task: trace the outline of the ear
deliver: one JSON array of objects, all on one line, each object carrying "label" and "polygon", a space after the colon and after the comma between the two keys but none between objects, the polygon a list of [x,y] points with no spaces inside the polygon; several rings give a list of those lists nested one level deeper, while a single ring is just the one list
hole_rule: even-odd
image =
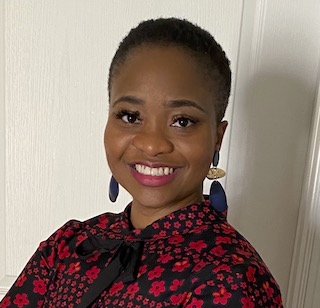
[{"label": "ear", "polygon": [[226,121],[222,121],[218,124],[217,128],[216,137],[217,137],[215,146],[215,150],[219,151],[221,147],[222,142],[224,134],[228,125],[228,122]]}]

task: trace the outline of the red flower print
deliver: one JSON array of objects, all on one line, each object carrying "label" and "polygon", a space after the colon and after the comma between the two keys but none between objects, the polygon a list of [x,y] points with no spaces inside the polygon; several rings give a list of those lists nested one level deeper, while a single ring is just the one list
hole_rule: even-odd
[{"label": "red flower print", "polygon": [[7,308],[10,304],[11,303],[10,298],[11,297],[8,297],[3,300],[1,305],[3,305],[0,307],[4,308]]},{"label": "red flower print", "polygon": [[44,242],[41,242],[39,246],[39,250],[42,251],[43,249],[44,248],[48,245],[46,241],[42,241]]},{"label": "red flower print", "polygon": [[27,294],[23,293],[24,294],[16,294],[15,300],[12,302],[15,304],[20,308],[22,308],[24,306],[29,304],[29,301],[27,297]]},{"label": "red flower print", "polygon": [[170,237],[168,241],[169,241],[170,244],[175,245],[182,243],[184,240],[184,238],[179,234],[176,235],[171,237]]},{"label": "red flower print", "polygon": [[197,272],[199,271],[207,265],[207,263],[206,263],[202,260],[198,262],[192,270],[193,271]]},{"label": "red flower print", "polygon": [[87,234],[82,234],[77,237],[77,241],[76,245],[78,245],[86,239],[88,238]]},{"label": "red flower print", "polygon": [[197,287],[194,291],[194,292],[196,295],[200,295],[202,291],[202,289],[204,289],[206,285],[205,284],[201,284],[201,285]]},{"label": "red flower print", "polygon": [[172,291],[176,291],[178,288],[179,287],[183,285],[184,280],[182,280],[174,279],[171,286],[170,285],[170,290]]},{"label": "red flower print", "polygon": [[146,265],[142,265],[141,267],[140,265],[139,271],[137,276],[138,278],[145,273],[146,273],[147,269],[147,266]]},{"label": "red flower print", "polygon": [[173,227],[177,229],[181,227],[181,223],[179,221],[175,221],[173,225],[175,226]]},{"label": "red flower print", "polygon": [[66,267],[66,265],[61,263],[58,263],[57,266],[57,271],[60,272],[64,272],[64,271]]},{"label": "red flower print", "polygon": [[56,243],[62,236],[64,232],[60,227],[59,231],[58,229],[55,235],[54,240]]},{"label": "red flower print", "polygon": [[74,232],[70,227],[68,228],[67,228],[64,234],[64,236],[69,237],[71,237],[74,233]]},{"label": "red flower print", "polygon": [[241,249],[237,248],[236,251],[240,254],[247,258],[251,257],[252,253],[248,251]]},{"label": "red flower print", "polygon": [[56,257],[54,250],[47,259],[47,263],[48,267],[53,267],[55,261],[55,257]]},{"label": "red flower print", "polygon": [[222,273],[220,273],[216,275],[216,279],[220,281],[223,281],[225,277]]},{"label": "red flower print", "polygon": [[97,226],[103,229],[105,229],[109,220],[106,216],[105,214],[104,214],[100,216],[98,220],[99,221],[99,225],[98,223]]},{"label": "red flower print", "polygon": [[227,244],[231,243],[231,239],[230,237],[222,236],[218,236],[216,240],[216,244],[218,245],[222,243],[229,243]]},{"label": "red flower print", "polygon": [[220,245],[218,246],[217,246],[212,249],[211,249],[210,253],[214,254],[216,256],[221,257],[225,255],[226,251],[226,250],[223,249],[221,245]]},{"label": "red flower print", "polygon": [[149,301],[149,299],[145,298],[144,298],[142,302],[145,307],[148,303]]},{"label": "red flower print", "polygon": [[42,295],[44,295],[46,292],[46,285],[44,281],[40,279],[33,281],[33,287],[34,285],[33,291],[34,293],[38,293]]},{"label": "red flower print", "polygon": [[112,295],[118,292],[123,289],[124,285],[122,281],[119,282],[115,283],[114,283],[110,289],[109,293]]},{"label": "red flower print", "polygon": [[265,282],[264,284],[263,282],[263,288],[267,294],[268,297],[271,298],[274,292],[274,289],[270,287],[269,282]]},{"label": "red flower print", "polygon": [[158,237],[165,237],[167,234],[168,233],[164,230],[162,230],[158,233]]},{"label": "red flower print", "polygon": [[148,279],[151,280],[155,278],[159,278],[164,270],[164,268],[159,266],[156,266],[154,269],[149,272],[148,273]]},{"label": "red flower print", "polygon": [[234,264],[240,264],[244,263],[244,259],[241,257],[235,254],[232,254],[232,260]]},{"label": "red flower print", "polygon": [[254,308],[254,304],[252,300],[248,297],[243,298],[241,299],[242,307],[243,308]]},{"label": "red flower print", "polygon": [[62,240],[58,245],[58,255],[60,259],[64,259],[69,257],[70,256],[69,247],[67,245],[65,240]]},{"label": "red flower print", "polygon": [[98,260],[98,259],[101,254],[102,253],[97,252],[94,254],[85,261],[88,263],[93,262]]},{"label": "red flower print", "polygon": [[234,291],[238,289],[239,287],[239,285],[237,284],[232,284],[231,286],[231,290],[235,290]]},{"label": "red flower print", "polygon": [[169,262],[169,261],[173,259],[173,258],[170,254],[169,252],[168,254],[164,254],[160,255],[158,259],[157,258],[157,262],[159,262],[164,263],[164,264]]},{"label": "red flower print", "polygon": [[189,245],[190,248],[193,249],[195,249],[199,254],[205,247],[206,249],[207,245],[203,240],[199,240],[195,242],[191,242]]},{"label": "red flower print", "polygon": [[74,262],[76,263],[71,263],[67,271],[70,275],[74,273],[79,271],[81,269],[80,262]]},{"label": "red flower print", "polygon": [[27,278],[26,277],[25,273],[24,273],[17,279],[16,284],[19,288],[20,287],[23,285]]},{"label": "red flower print", "polygon": [[39,300],[37,303],[37,308],[39,308],[43,307],[43,303],[44,301],[43,300]]},{"label": "red flower print", "polygon": [[213,302],[215,304],[219,304],[226,305],[228,301],[228,300],[231,296],[231,293],[227,291],[223,286],[218,292],[214,292],[212,293],[214,297]]},{"label": "red flower print", "polygon": [[250,266],[249,266],[247,271],[246,274],[247,278],[249,282],[256,282],[255,274],[256,270],[256,269]]},{"label": "red flower print", "polygon": [[221,224],[222,230],[223,233],[228,234],[234,233],[234,228],[233,228],[229,225],[225,224]]},{"label": "red flower print", "polygon": [[171,227],[171,223],[168,221],[167,221],[163,224],[164,228],[169,229]]},{"label": "red flower print", "polygon": [[93,266],[91,269],[86,271],[86,276],[92,279],[96,279],[100,271],[100,270],[97,266]]},{"label": "red flower print", "polygon": [[202,301],[204,300],[200,300],[193,298],[192,297],[192,301],[185,307],[188,308],[200,308],[202,307],[204,302]]},{"label": "red flower print", "polygon": [[185,270],[186,268],[190,266],[189,261],[185,259],[184,260],[180,262],[181,261],[176,262],[174,265],[173,269],[171,269],[175,272],[176,271],[181,272]]},{"label": "red flower print", "polygon": [[282,300],[280,295],[278,295],[274,298],[274,302],[280,306],[284,305],[282,304]]},{"label": "red flower print", "polygon": [[230,266],[225,264],[222,264],[218,266],[212,271],[215,273],[219,273],[217,272],[223,271],[230,272],[231,270],[230,271]]},{"label": "red flower print", "polygon": [[173,305],[177,305],[181,304],[184,301],[186,293],[185,291],[184,293],[175,295],[172,295],[170,298],[170,300]]},{"label": "red flower print", "polygon": [[131,296],[135,296],[133,295],[139,291],[139,287],[137,282],[134,283],[128,286],[127,291],[127,293]]},{"label": "red flower print", "polygon": [[157,222],[156,222],[152,223],[153,230],[154,229],[156,230],[159,229],[159,223]]},{"label": "red flower print", "polygon": [[165,282],[163,281],[154,281],[152,284],[150,290],[149,288],[149,292],[154,294],[154,296],[159,296],[160,294],[161,293],[165,291]]},{"label": "red flower print", "polygon": [[194,230],[194,233],[197,234],[201,233],[203,230],[207,229],[209,228],[205,225],[201,225],[203,226],[196,227]]}]

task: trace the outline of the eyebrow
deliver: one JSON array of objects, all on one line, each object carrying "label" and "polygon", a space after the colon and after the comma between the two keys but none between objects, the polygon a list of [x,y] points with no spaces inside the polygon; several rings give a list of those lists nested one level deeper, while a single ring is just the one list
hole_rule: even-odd
[{"label": "eyebrow", "polygon": [[182,99],[184,100],[171,100],[166,103],[167,106],[171,108],[188,107],[193,107],[205,113],[207,112],[199,105],[193,101],[189,100]]},{"label": "eyebrow", "polygon": [[[206,113],[206,111],[199,105],[193,101],[185,99],[180,99],[182,100],[171,100],[165,103],[164,105],[170,108],[188,107],[192,107],[197,109],[204,113]],[[114,101],[112,105],[114,106],[119,103],[122,102],[126,102],[135,105],[142,105],[146,102],[145,101],[141,99],[134,96],[129,95],[127,96],[123,96]]]},{"label": "eyebrow", "polygon": [[134,96],[130,96],[130,95],[128,96],[123,96],[119,98],[115,101],[114,101],[112,105],[114,106],[119,103],[121,102],[125,102],[136,105],[142,105],[144,104],[144,100],[138,98]]}]

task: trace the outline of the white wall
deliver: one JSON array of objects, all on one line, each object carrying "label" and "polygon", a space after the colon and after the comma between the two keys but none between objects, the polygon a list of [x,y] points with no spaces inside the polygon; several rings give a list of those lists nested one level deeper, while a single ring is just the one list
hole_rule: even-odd
[{"label": "white wall", "polygon": [[17,275],[38,244],[67,220],[71,218],[84,219],[105,211],[121,211],[130,198],[122,190],[115,206],[107,200],[107,189],[110,174],[106,165],[103,146],[103,131],[107,114],[107,98],[106,85],[108,65],[118,43],[131,27],[144,19],[163,16],[185,17],[212,32],[225,49],[232,62],[234,82],[227,118],[231,123],[223,148],[221,165],[227,169],[226,187],[230,206],[229,219],[256,247],[278,280],[285,296],[287,290],[297,222],[314,100],[316,92],[320,44],[319,4],[317,0],[288,0],[284,1],[270,0],[212,0],[172,1],[138,0],[134,1],[76,0],[5,0],[0,3],[3,21],[0,25],[1,52],[0,69],[0,97],[6,99],[0,106],[0,169],[0,243],[4,250],[0,250],[0,297],[11,284],[10,278]]},{"label": "white wall", "polygon": [[[5,227],[5,94],[5,76],[4,71],[5,73],[4,40],[4,2],[0,2],[0,247],[3,247],[0,254],[0,264],[3,264],[0,267],[0,279],[6,276],[5,255],[5,250],[2,250],[6,247]],[[3,287],[7,287],[1,283],[0,286],[0,299],[1,297],[1,293],[3,293]]]}]

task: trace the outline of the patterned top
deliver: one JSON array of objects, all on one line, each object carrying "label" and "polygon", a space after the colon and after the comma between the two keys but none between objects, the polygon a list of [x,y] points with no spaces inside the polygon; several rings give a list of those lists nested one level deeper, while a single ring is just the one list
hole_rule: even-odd
[{"label": "patterned top", "polygon": [[0,307],[90,307],[94,308],[103,307],[185,307],[189,308],[206,307],[283,308],[279,287],[266,266],[252,246],[232,227],[226,222],[226,213],[218,213],[210,205],[208,200],[202,203],[188,206],[156,221],[142,230],[133,229],[130,223],[130,205],[120,214],[107,213],[83,222],[71,220],[41,244],[1,303]]}]

